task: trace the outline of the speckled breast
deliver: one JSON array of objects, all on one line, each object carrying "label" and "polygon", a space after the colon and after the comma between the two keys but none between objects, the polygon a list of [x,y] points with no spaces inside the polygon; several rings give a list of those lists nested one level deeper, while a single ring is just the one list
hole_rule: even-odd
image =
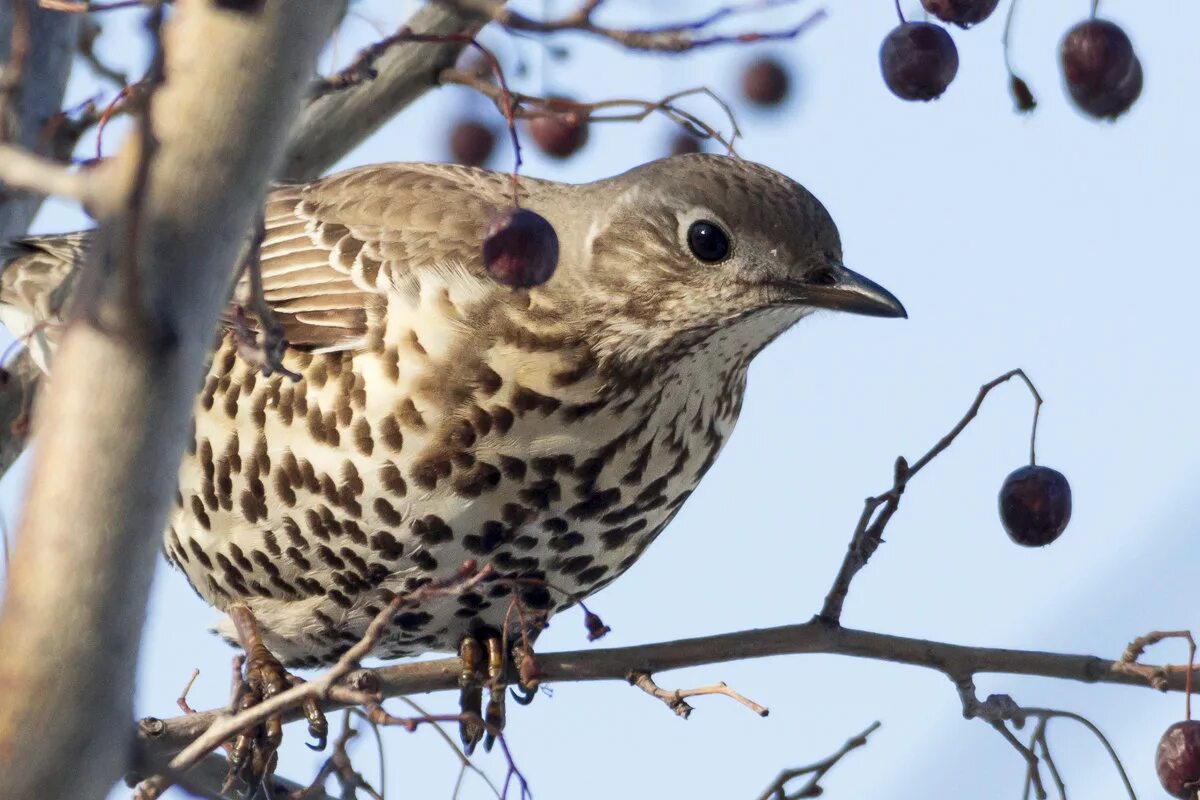
[{"label": "speckled breast", "polygon": [[[451,320],[438,327],[391,324],[366,348],[325,354],[289,353],[286,364],[304,378],[263,377],[237,356],[230,337],[221,344],[197,403],[196,427],[165,542],[167,554],[201,595],[219,609],[244,600],[259,619],[268,646],[285,664],[313,666],[329,661],[358,639],[389,597],[451,575],[468,558],[523,581],[496,580],[401,611],[375,653],[388,658],[456,648],[463,635],[519,624],[514,602],[523,610],[552,614],[605,585],[630,566],[676,512],[712,463],[735,420],[743,389],[746,361],[704,348],[671,361],[638,384],[618,388],[598,373],[587,349],[516,325],[490,324],[486,340],[475,340]],[[405,320],[421,318],[411,308]]]}]

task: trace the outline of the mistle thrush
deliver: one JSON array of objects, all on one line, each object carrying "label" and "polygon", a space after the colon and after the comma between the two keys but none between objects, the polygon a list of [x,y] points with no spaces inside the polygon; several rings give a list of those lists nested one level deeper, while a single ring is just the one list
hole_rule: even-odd
[{"label": "mistle thrush", "polygon": [[[449,165],[385,164],[354,169],[307,184],[278,187],[267,199],[261,264],[266,297],[291,346],[283,363],[303,379],[264,375],[240,357],[232,331],[221,337],[195,404],[195,425],[165,537],[165,553],[206,601],[223,610],[239,600],[253,610],[268,648],[287,665],[326,664],[356,641],[389,598],[450,575],[468,559],[524,581],[498,580],[424,602],[397,615],[374,653],[388,658],[456,648],[466,636],[496,636],[517,593],[523,608],[549,616],[608,584],[629,568],[676,514],[716,458],[739,415],[749,362],[768,343],[817,308],[896,318],[905,311],[889,292],[843,266],[839,235],[827,211],[805,188],[771,169],[727,156],[687,155],[658,161],[584,186],[521,178],[520,204],[548,218],[560,237],[560,263],[550,282],[529,290],[514,290],[489,279],[481,263],[481,238],[491,216],[512,203],[509,175]],[[0,316],[19,334],[58,315],[87,234],[16,242],[0,280]]]}]

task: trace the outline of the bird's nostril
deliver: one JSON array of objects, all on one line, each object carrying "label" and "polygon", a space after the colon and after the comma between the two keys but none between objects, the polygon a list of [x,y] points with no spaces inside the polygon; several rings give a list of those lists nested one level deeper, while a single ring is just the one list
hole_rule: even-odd
[{"label": "bird's nostril", "polygon": [[809,283],[820,286],[832,286],[838,282],[837,277],[831,269],[827,268],[819,268],[810,274],[809,279]]}]

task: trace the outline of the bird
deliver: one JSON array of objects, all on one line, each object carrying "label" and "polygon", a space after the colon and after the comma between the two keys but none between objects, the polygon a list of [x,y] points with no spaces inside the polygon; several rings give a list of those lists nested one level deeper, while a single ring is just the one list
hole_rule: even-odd
[{"label": "bird", "polygon": [[[390,659],[461,649],[463,642],[516,634],[517,617],[548,619],[611,583],[632,566],[677,514],[722,450],[740,414],[750,361],[767,345],[809,314],[823,309],[880,317],[906,317],[904,306],[889,291],[845,266],[837,227],[824,206],[803,186],[771,168],[730,155],[690,154],[659,159],[598,182],[569,184],[447,164],[395,163],[362,166],[303,184],[276,186],[267,196],[258,258],[263,296],[288,343],[281,370],[269,375],[240,355],[238,329],[228,313],[195,402],[194,423],[163,541],[165,556],[216,610],[249,607],[270,653],[288,668],[329,665],[353,645],[391,599],[449,580],[464,563],[489,565],[491,579],[457,592],[431,593],[396,613],[372,652]],[[65,288],[72,284],[89,241],[87,233],[24,239],[7,246],[0,281],[0,318],[17,334],[38,330],[47,359],[46,324],[63,319]],[[491,279],[480,253],[488,222],[512,203],[545,217],[559,239],[559,259],[553,277],[534,288],[513,288]],[[232,640],[235,629],[226,619],[218,628]]]}]

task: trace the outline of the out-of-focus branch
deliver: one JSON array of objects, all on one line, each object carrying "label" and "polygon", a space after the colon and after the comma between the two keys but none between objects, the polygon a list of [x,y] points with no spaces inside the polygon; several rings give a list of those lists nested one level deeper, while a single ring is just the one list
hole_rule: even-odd
[{"label": "out-of-focus branch", "polygon": [[[60,109],[78,38],[79,22],[77,18],[39,8],[36,0],[17,0],[0,3],[0,63],[8,63],[12,55],[14,23],[24,18],[28,25],[23,61],[19,71],[25,77],[12,95],[12,118],[0,121],[1,125],[14,125],[8,142],[37,152],[44,128]],[[24,235],[42,202],[42,196],[15,190],[11,187],[0,187],[0,243]],[[18,5],[23,14],[17,15]]]},{"label": "out-of-focus branch", "polygon": [[568,31],[584,33],[606,39],[628,49],[672,53],[678,53],[714,45],[795,39],[825,17],[825,11],[820,8],[795,25],[768,31],[749,31],[731,34],[708,32],[711,27],[741,13],[797,4],[798,0],[763,0],[722,7],[702,17],[653,27],[614,27],[596,23],[593,16],[604,0],[583,0],[573,11],[554,19],[538,20],[504,7],[491,7],[487,0],[434,0],[435,3],[458,9],[490,14],[492,19],[509,30],[537,34],[548,34]]},{"label": "out-of-focus branch", "polygon": [[[308,105],[294,130],[279,178],[290,181],[310,180],[318,177],[397,113],[437,84],[438,74],[456,61],[464,46],[463,42],[405,42],[384,49],[369,61],[373,77],[337,91],[317,97]],[[475,34],[490,18],[489,11],[503,7],[503,0],[480,0],[475,10],[465,10],[431,2],[414,14],[405,27],[415,34]]]},{"label": "out-of-focus branch", "polygon": [[15,546],[0,626],[0,783],[8,799],[101,797],[128,766],[129,740],[102,732],[121,731],[132,713],[133,679],[153,566],[187,436],[193,399],[247,223],[255,217],[296,115],[317,56],[343,6],[329,0],[274,0],[236,3],[190,0],[178,4],[164,33],[166,80],[152,98],[149,128],[155,146],[134,134],[119,156],[109,194],[98,207],[102,222],[55,360],[54,387],[39,404],[36,425],[40,437],[23,524]]},{"label": "out-of-focus branch", "polygon": [[86,205],[90,188],[89,175],[68,169],[66,165],[37,155],[21,147],[0,143],[0,191],[19,191],[31,197],[42,197],[52,195],[67,197]]}]

